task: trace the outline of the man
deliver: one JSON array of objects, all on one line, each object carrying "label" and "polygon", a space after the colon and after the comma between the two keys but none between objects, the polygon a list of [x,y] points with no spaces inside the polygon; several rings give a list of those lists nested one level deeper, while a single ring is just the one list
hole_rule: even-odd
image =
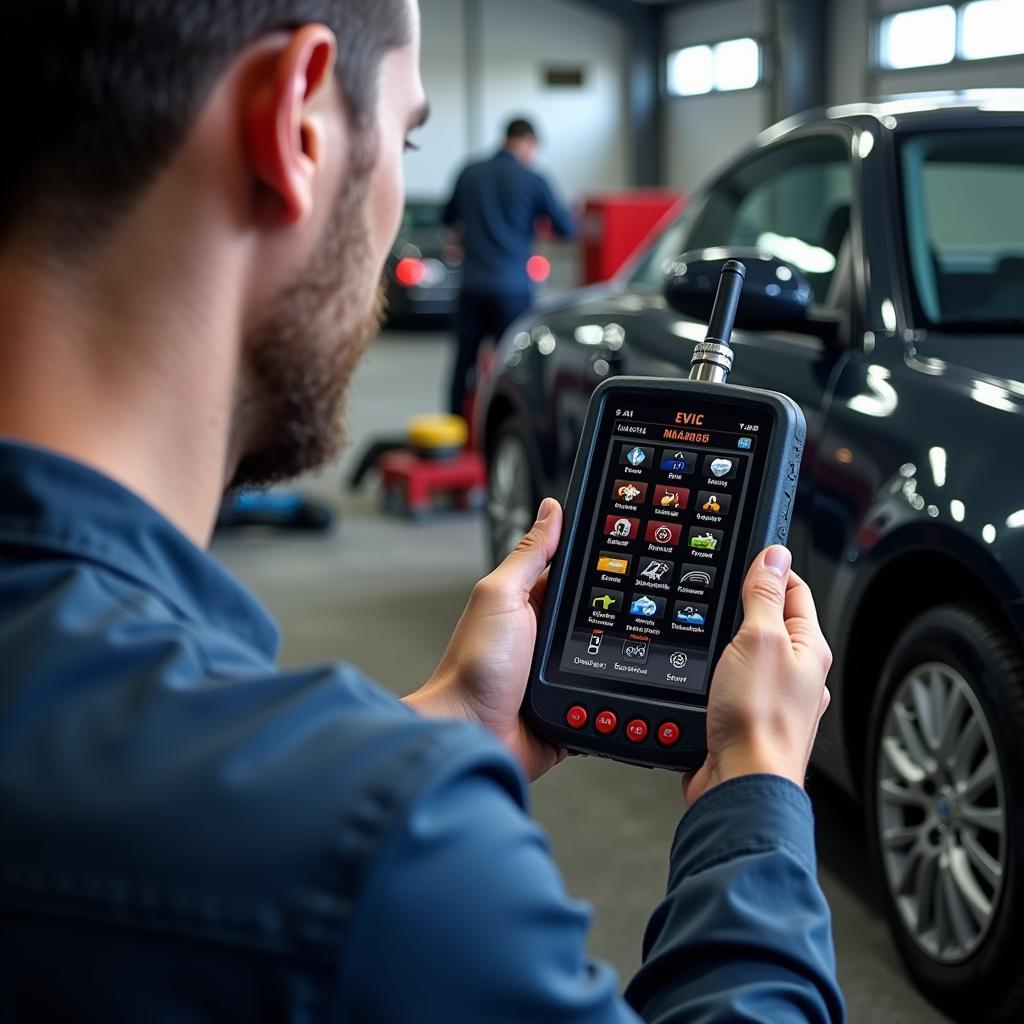
[{"label": "man", "polygon": [[[14,46],[0,69],[12,119],[0,193],[0,1016],[5,1021],[375,1021],[386,1022],[637,1021],[607,969],[585,958],[586,910],[566,897],[542,836],[524,812],[524,785],[561,759],[519,719],[544,569],[557,543],[562,515],[549,498],[535,526],[505,563],[476,587],[437,672],[403,704],[343,665],[280,672],[275,628],[256,602],[203,553],[226,484],[284,479],[335,452],[344,387],[377,319],[373,296],[402,207],[401,146],[426,113],[418,69],[419,12],[410,0],[81,0],[15,0],[4,12]],[[811,814],[800,785],[826,695],[827,653],[806,587],[790,572],[788,551],[774,547],[758,559],[746,585],[746,624],[718,666],[709,716],[709,761],[689,782],[690,811],[673,851],[669,894],[648,929],[645,964],[627,998],[648,1020],[839,1020],[827,907],[815,882]]]},{"label": "man", "polygon": [[539,147],[537,133],[529,120],[517,119],[508,123],[505,145],[490,159],[467,166],[460,174],[444,214],[445,223],[459,230],[464,251],[463,284],[456,316],[456,354],[450,389],[450,411],[457,416],[464,412],[468,375],[474,370],[481,342],[490,336],[497,341],[511,323],[531,306],[534,285],[526,268],[532,252],[537,222],[547,218],[556,234],[567,239],[575,233],[572,218],[541,175],[531,169]]}]

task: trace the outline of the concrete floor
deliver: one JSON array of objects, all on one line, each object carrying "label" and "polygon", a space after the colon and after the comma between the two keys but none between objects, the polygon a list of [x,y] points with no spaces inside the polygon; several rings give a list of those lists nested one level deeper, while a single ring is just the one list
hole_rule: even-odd
[{"label": "concrete floor", "polygon": [[[350,418],[352,446],[335,467],[303,483],[304,489],[329,501],[342,513],[342,525],[333,537],[275,536],[261,532],[220,537],[214,553],[262,598],[284,629],[283,663],[295,665],[342,659],[353,662],[400,695],[418,686],[434,668],[474,582],[485,572],[482,522],[475,516],[450,512],[418,526],[380,516],[373,482],[357,495],[341,491],[340,482],[367,437],[398,432],[408,415],[438,409],[449,353],[440,334],[387,334],[369,351],[353,389]],[[638,967],[642,934],[648,915],[664,892],[668,847],[682,807],[679,782],[673,774],[635,769],[596,759],[573,758],[539,782],[533,789],[534,812],[548,831],[570,892],[594,905],[591,953],[610,962],[626,980]],[[810,785],[818,814],[822,883],[832,906],[841,980],[853,1022],[875,1020],[893,1024],[932,1024],[946,1020],[916,993],[904,975],[868,882],[864,838],[857,806],[821,779]]]}]

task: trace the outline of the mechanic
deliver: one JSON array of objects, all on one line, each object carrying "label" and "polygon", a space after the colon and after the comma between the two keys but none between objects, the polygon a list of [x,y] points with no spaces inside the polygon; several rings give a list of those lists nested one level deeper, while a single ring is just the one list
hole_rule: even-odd
[{"label": "mechanic", "polygon": [[464,254],[463,281],[455,318],[456,352],[450,388],[449,409],[455,416],[464,414],[468,376],[475,371],[480,344],[489,337],[497,341],[511,323],[531,307],[534,285],[528,272],[538,221],[547,220],[558,237],[571,238],[576,231],[572,216],[557,198],[545,178],[531,168],[540,147],[535,127],[526,119],[514,119],[507,125],[505,146],[487,160],[469,164],[460,174],[444,213],[444,223],[458,229]]},{"label": "mechanic", "polygon": [[561,511],[551,498],[513,555],[475,588],[438,671],[403,703],[344,665],[278,670],[276,629],[262,608],[204,552],[225,487],[286,479],[337,452],[345,386],[379,319],[374,296],[402,208],[402,147],[427,112],[418,70],[419,12],[412,0],[184,0],[10,0],[4,16],[13,45],[0,68],[11,144],[0,166],[0,1015],[4,1021],[257,1021],[501,1022],[840,1021],[828,908],[816,881],[812,815],[801,781],[822,710],[829,657],[809,594],[782,547],[760,555],[745,585],[745,625],[718,665],[709,712],[709,760],[687,785],[691,805],[671,849],[669,891],[647,930],[644,965],[622,999],[611,971],[585,956],[588,911],[567,897],[543,836],[527,815],[525,786],[563,756],[528,732],[518,714],[536,631],[535,604],[560,531]]}]

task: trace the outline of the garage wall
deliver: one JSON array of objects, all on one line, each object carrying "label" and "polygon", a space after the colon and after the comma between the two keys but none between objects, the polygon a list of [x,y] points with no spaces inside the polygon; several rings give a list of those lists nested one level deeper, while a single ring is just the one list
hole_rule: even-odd
[{"label": "garage wall", "polygon": [[846,103],[870,97],[912,92],[998,87],[1020,87],[1024,82],[1024,57],[955,63],[938,67],[895,71],[882,71],[874,67],[875,13],[930,5],[930,0],[830,0],[829,63],[830,70],[829,99],[831,103]]},{"label": "garage wall", "polygon": [[[625,186],[628,176],[624,31],[619,23],[584,7],[555,0],[484,0],[483,91],[478,132],[486,150],[496,148],[501,142],[501,127],[511,117],[523,112],[535,118],[544,143],[542,158],[565,188],[576,194]],[[586,76],[583,88],[546,88],[542,75],[546,65],[583,67]]]},{"label": "garage wall", "polygon": [[[459,168],[468,158],[489,154],[500,144],[502,127],[510,117],[522,114],[534,118],[543,137],[541,166],[570,201],[588,192],[626,187],[629,177],[625,33],[618,20],[567,0],[422,0],[424,81],[433,109],[431,120],[417,138],[422,150],[406,157],[407,188],[410,195],[435,198],[447,196]],[[583,67],[586,79],[583,88],[549,88],[541,80],[546,65]]]},{"label": "garage wall", "polygon": [[[764,83],[753,89],[688,97],[666,97],[664,111],[664,127],[666,135],[666,184],[686,191],[698,184],[707,174],[771,122],[771,88]],[[759,39],[767,55],[771,52],[771,0],[708,0],[704,3],[688,5],[670,13],[666,18],[665,55],[677,48],[745,36]]]},{"label": "garage wall", "polygon": [[425,87],[432,109],[431,119],[415,137],[421,151],[407,154],[405,165],[408,195],[418,198],[442,198],[453,158],[468,152],[470,139],[468,94],[469,82],[467,63],[467,25],[465,0],[425,0],[422,4],[422,51],[421,70]]}]

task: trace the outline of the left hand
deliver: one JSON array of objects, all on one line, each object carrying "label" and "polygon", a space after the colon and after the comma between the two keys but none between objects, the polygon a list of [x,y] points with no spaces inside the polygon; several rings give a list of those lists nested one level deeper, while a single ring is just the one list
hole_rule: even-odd
[{"label": "left hand", "polygon": [[536,523],[506,559],[494,571],[477,583],[439,666],[423,688],[406,698],[406,702],[427,716],[469,719],[485,726],[518,758],[531,782],[563,758],[566,753],[538,737],[519,716],[537,636],[537,621],[547,579],[546,569],[557,547],[563,518],[559,503],[548,497],[541,504]]}]

